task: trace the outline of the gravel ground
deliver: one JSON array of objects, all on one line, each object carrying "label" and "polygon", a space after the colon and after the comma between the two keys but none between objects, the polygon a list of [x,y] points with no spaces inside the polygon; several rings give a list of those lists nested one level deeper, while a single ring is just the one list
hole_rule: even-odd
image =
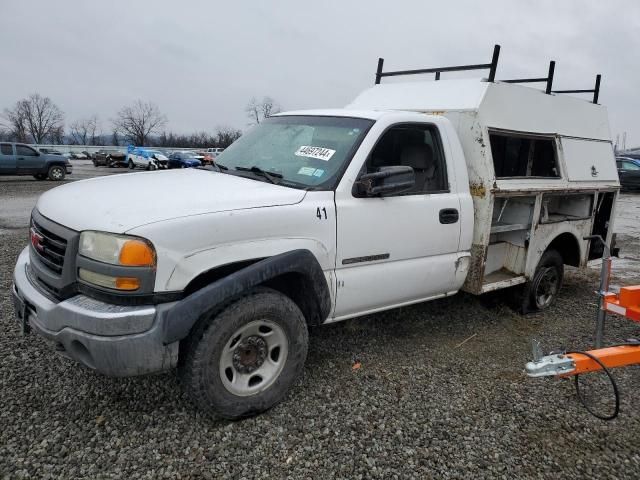
[{"label": "gravel ground", "polygon": [[[547,349],[559,346],[587,349],[592,339],[597,273],[568,272],[562,296],[550,312],[520,317],[499,302],[462,295],[311,330],[309,356],[303,377],[282,404],[255,418],[237,422],[217,421],[201,415],[182,397],[174,373],[131,379],[114,379],[100,376],[56,355],[45,341],[34,335],[22,339],[16,332],[9,293],[13,264],[28,235],[25,227],[7,225],[0,235],[0,477],[9,478],[401,478],[637,478],[640,467],[638,367],[615,371],[622,398],[620,417],[609,423],[594,418],[576,403],[572,381],[551,379],[529,380],[523,373],[524,363],[530,359],[529,338],[540,338]],[[612,317],[608,323],[607,340],[622,340],[640,334],[631,323]],[[0,183],[0,209],[17,191]],[[43,191],[50,186],[25,182],[19,191]],[[634,245],[623,237],[622,246]],[[640,276],[623,281],[640,281]]]}]

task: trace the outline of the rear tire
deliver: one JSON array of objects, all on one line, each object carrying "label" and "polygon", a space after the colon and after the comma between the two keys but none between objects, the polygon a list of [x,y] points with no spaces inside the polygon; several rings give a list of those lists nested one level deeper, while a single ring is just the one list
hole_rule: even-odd
[{"label": "rear tire", "polygon": [[547,250],[541,257],[531,281],[525,284],[522,290],[522,304],[520,309],[522,313],[536,312],[545,310],[552,306],[555,301],[562,286],[564,271],[564,264],[562,256],[555,250]]},{"label": "rear tire", "polygon": [[128,167],[131,171],[132,170],[136,167],[135,166],[132,160],[129,160],[128,163]]},{"label": "rear tire", "polygon": [[216,315],[201,320],[181,345],[181,355],[178,372],[182,387],[197,407],[209,413],[228,419],[238,419],[254,415],[269,409],[281,401],[302,371],[307,354],[308,342],[307,326],[302,312],[290,298],[276,291],[265,288],[259,288],[228,306]]},{"label": "rear tire", "polygon": [[64,180],[66,172],[65,173],[65,168],[59,165],[54,165],[49,168],[48,173],[47,175],[50,180],[55,181],[60,181]]}]

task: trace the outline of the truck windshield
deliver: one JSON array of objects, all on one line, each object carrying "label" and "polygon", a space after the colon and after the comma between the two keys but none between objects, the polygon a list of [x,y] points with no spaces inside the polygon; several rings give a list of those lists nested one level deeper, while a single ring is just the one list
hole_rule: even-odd
[{"label": "truck windshield", "polygon": [[282,176],[279,183],[296,188],[333,189],[364,136],[373,123],[372,119],[320,116],[284,116],[268,118],[247,133],[217,156],[216,162],[227,167],[229,173],[236,171],[236,166],[245,169],[255,167],[265,172]]}]

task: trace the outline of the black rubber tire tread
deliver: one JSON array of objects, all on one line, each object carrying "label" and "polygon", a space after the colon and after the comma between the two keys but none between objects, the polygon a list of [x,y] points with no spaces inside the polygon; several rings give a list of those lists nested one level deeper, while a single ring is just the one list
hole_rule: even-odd
[{"label": "black rubber tire tread", "polygon": [[[273,289],[259,287],[223,307],[216,313],[204,318],[195,325],[190,334],[182,343],[178,371],[179,381],[186,394],[199,409],[212,415],[232,420],[249,417],[267,410],[283,400],[290,388],[303,371],[308,349],[308,330],[304,316],[296,304],[288,297]],[[265,391],[246,397],[236,396],[226,390],[219,375],[220,350],[239,327],[258,318],[267,318],[278,323],[284,330],[289,340],[287,361],[277,380]]]},{"label": "black rubber tire tread", "polygon": [[[61,181],[65,179],[66,173],[65,168],[59,165],[52,165],[48,170],[47,176],[50,180],[57,181]],[[57,169],[55,168],[61,169],[62,173],[62,174],[61,178],[57,179],[53,178],[51,173],[53,169]]]},{"label": "black rubber tire tread", "polygon": [[559,252],[552,249],[544,252],[537,265],[533,278],[523,287],[521,313],[527,313],[540,311],[535,302],[533,287],[537,282],[543,268],[554,266],[557,268],[559,281],[558,284],[558,292],[552,300],[550,304],[544,309],[551,307],[555,301],[563,283],[564,267],[563,259]]}]

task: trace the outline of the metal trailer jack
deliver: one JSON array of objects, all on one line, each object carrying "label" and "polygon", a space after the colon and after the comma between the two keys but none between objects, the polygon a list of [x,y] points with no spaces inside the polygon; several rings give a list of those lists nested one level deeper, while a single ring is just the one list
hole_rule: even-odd
[{"label": "metal trailer jack", "polygon": [[[525,370],[528,376],[533,377],[555,376],[561,378],[574,377],[578,398],[588,411],[597,417],[606,420],[611,420],[619,414],[619,395],[616,383],[609,369],[636,364],[640,364],[640,340],[632,339],[623,344],[614,345],[606,347],[602,346],[607,313],[614,313],[625,317],[632,321],[640,323],[640,285],[622,287],[618,294],[609,291],[609,284],[611,272],[611,252],[609,247],[600,235],[594,235],[583,238],[592,241],[596,240],[602,242],[604,246],[600,279],[600,287],[597,293],[599,300],[595,334],[595,349],[587,351],[552,352],[547,355],[543,355],[539,342],[533,340],[533,361],[526,363]],[[615,401],[615,407],[613,413],[606,415],[602,415],[590,408],[580,390],[578,379],[579,375],[603,370],[611,383]]]}]

